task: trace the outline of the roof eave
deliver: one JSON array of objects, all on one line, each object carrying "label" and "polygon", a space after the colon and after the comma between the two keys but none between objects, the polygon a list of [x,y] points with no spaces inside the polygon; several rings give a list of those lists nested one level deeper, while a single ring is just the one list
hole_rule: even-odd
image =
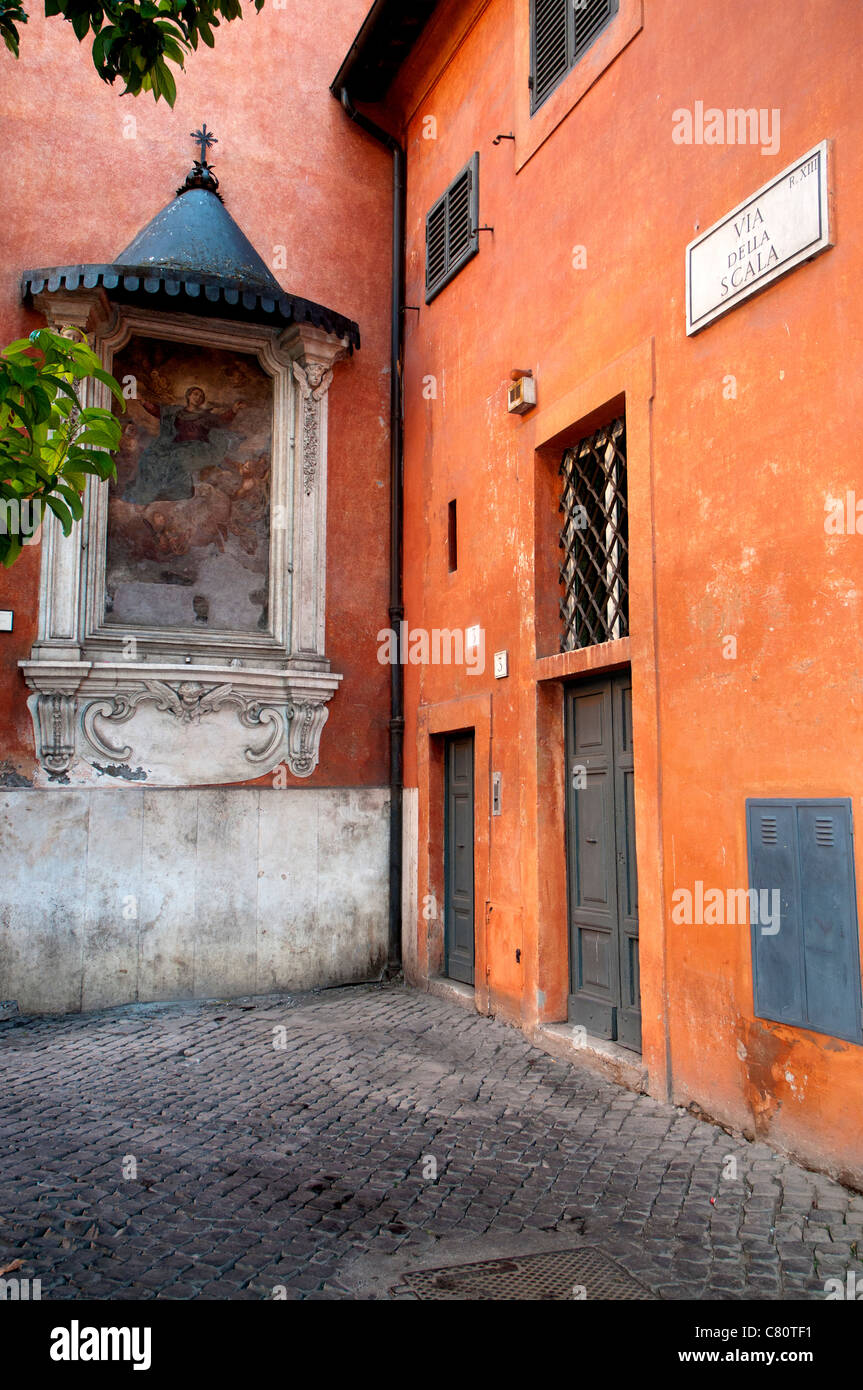
[{"label": "roof eave", "polygon": [[332,94],[339,100],[343,89],[347,89],[352,100],[373,104],[384,100],[401,66],[422,34],[437,7],[439,0],[375,0],[330,86]]},{"label": "roof eave", "polygon": [[26,302],[41,292],[89,290],[100,288],[126,301],[143,303],[145,307],[158,308],[168,305],[178,311],[189,312],[225,313],[228,317],[279,325],[308,323],[345,341],[352,350],[360,348],[360,332],[357,323],[321,305],[283,291],[276,297],[260,287],[214,275],[191,275],[159,267],[114,264],[84,264],[24,270],[21,281],[22,299]]}]

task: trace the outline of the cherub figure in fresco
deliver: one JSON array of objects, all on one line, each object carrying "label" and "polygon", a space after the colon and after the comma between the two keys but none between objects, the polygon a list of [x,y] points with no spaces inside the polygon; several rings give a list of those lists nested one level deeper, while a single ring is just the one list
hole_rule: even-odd
[{"label": "cherub figure in fresco", "polygon": [[141,398],[139,403],[147,413],[159,420],[159,435],[141,452],[136,480],[124,490],[124,500],[144,506],[155,501],[173,501],[191,498],[194,493],[192,474],[206,467],[219,466],[227,450],[235,446],[241,437],[227,428],[246,403],[241,398],[231,406],[207,405],[205,391],[199,386],[191,386],[185,392],[183,404],[161,404]]},{"label": "cherub figure in fresco", "polygon": [[156,536],[156,543],[162,555],[185,556],[189,551],[213,544],[219,553],[224,551],[228,528],[230,501],[220,491],[205,483],[197,483],[193,498],[167,503],[153,503],[146,508],[144,515]]},{"label": "cherub figure in fresco", "polygon": [[114,456],[116,468],[116,481],[111,484],[111,497],[119,499],[127,488],[132,484],[137,474],[139,453],[141,444],[137,422],[124,416],[121,421],[121,437],[119,446]]},{"label": "cherub figure in fresco", "polygon": [[234,465],[239,471],[239,485],[233,497],[229,526],[230,532],[236,536],[247,554],[255,555],[261,542],[265,542],[267,538],[267,524],[269,513],[269,460],[266,453]]},{"label": "cherub figure in fresco", "polygon": [[154,534],[156,547],[161,555],[181,555],[187,553],[188,547],[185,538],[182,534],[168,528],[168,518],[163,510],[156,508],[146,514],[146,518]]}]

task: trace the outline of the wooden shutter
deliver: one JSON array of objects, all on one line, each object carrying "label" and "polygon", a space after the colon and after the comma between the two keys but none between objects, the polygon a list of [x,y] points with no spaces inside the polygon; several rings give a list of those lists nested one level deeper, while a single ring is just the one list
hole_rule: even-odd
[{"label": "wooden shutter", "polygon": [[426,240],[427,253],[426,258],[426,286],[428,290],[440,283],[446,272],[447,257],[446,238],[446,217],[447,197],[446,193],[430,212],[427,219]]},{"label": "wooden shutter", "polygon": [[453,266],[462,259],[470,247],[475,232],[471,216],[471,191],[472,169],[469,165],[454,182],[447,195],[447,252],[448,266]]},{"label": "wooden shutter", "polygon": [[619,0],[531,0],[531,114],[541,105],[595,40],[618,10]]},{"label": "wooden shutter", "polygon": [[532,0],[531,32],[532,65],[531,84],[532,94],[531,106],[534,111],[558,84],[569,67],[569,52],[567,12],[571,5],[571,0]]},{"label": "wooden shutter", "polygon": [[760,924],[752,924],[752,941],[755,1011],[758,1016],[804,1027],[855,1042],[862,1042],[860,959],[850,800],[751,800],[747,801],[750,889],[780,893],[779,932],[764,932]]},{"label": "wooden shutter", "polygon": [[472,158],[429,212],[426,222],[426,303],[430,302],[461,268],[478,251],[478,152]]},{"label": "wooden shutter", "polygon": [[575,0],[572,6],[573,20],[573,32],[572,63],[574,64],[591,45],[616,11],[618,0],[579,0]]}]

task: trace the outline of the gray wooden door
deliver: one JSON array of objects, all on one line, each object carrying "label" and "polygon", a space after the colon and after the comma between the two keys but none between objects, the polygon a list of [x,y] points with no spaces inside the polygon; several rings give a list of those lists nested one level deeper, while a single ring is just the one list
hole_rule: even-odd
[{"label": "gray wooden door", "polygon": [[631,675],[627,673],[569,688],[566,695],[567,797],[567,851],[571,989],[568,1014],[570,1021],[583,1024],[589,1033],[640,1051],[641,1043],[637,873],[635,839]]},{"label": "gray wooden door", "polygon": [[474,746],[472,733],[447,738],[445,751],[445,972],[449,977],[470,985],[474,985]]}]

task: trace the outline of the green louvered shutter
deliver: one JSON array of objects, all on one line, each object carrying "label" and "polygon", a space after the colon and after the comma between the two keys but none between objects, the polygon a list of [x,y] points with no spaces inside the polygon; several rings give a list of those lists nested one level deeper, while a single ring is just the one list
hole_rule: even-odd
[{"label": "green louvered shutter", "polygon": [[426,304],[430,302],[479,249],[478,228],[478,152],[472,158],[428,213],[426,221]]},{"label": "green louvered shutter", "polygon": [[537,110],[589,48],[617,12],[620,0],[530,0],[531,64],[530,82],[531,94],[531,114]]}]

